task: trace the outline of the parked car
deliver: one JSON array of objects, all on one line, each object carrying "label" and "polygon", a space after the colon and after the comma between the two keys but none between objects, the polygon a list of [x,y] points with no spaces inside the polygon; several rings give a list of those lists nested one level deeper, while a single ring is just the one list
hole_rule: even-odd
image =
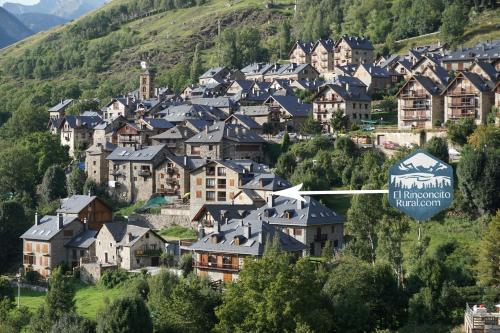
[{"label": "parked car", "polygon": [[396,149],[400,147],[399,144],[396,143],[391,141],[386,141],[383,143],[383,147],[386,149]]}]

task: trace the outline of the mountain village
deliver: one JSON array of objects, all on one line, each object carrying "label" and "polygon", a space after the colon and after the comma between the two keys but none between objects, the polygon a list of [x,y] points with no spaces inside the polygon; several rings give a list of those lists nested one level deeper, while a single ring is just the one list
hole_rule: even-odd
[{"label": "mountain village", "polygon": [[[332,255],[341,254],[348,240],[344,238],[345,217],[312,196],[305,196],[305,202],[275,195],[275,192],[292,186],[290,180],[277,175],[269,165],[269,146],[287,140],[297,142],[310,140],[312,134],[303,129],[310,123],[318,124],[321,134],[333,142],[343,136],[348,136],[362,149],[375,147],[392,156],[399,147],[421,146],[434,137],[446,137],[448,124],[471,118],[477,125],[486,124],[493,118],[497,127],[500,123],[500,40],[485,40],[472,47],[461,47],[453,51],[443,44],[414,46],[404,55],[396,54],[376,59],[373,46],[369,39],[353,36],[344,36],[337,40],[297,41],[289,52],[289,61],[282,63],[254,63],[239,69],[219,67],[209,69],[199,77],[199,82],[188,86],[181,92],[155,85],[154,63],[141,62],[141,75],[129,79],[138,81],[138,89],[113,98],[101,110],[87,110],[78,115],[66,114],[67,109],[77,102],[67,98],[49,109],[50,120],[47,130],[58,138],[73,159],[72,168],[80,168],[115,201],[133,205],[143,201],[142,208],[128,216],[115,215],[115,208],[94,193],[82,193],[62,199],[55,215],[33,215],[31,227],[22,234],[24,271],[36,271],[43,279],[50,278],[53,269],[62,264],[78,272],[81,280],[96,284],[106,271],[122,268],[130,272],[146,271],[155,275],[169,255],[177,261],[186,253],[193,254],[192,269],[198,276],[207,277],[216,284],[237,280],[247,257],[262,257],[267,243],[277,239],[280,249],[297,257],[319,257],[327,247]],[[174,225],[194,230],[197,236],[186,240],[165,240],[159,231]],[[391,95],[397,102],[389,113],[394,120],[371,117],[379,112],[384,96]],[[450,158],[460,159],[460,148],[450,146]]]}]

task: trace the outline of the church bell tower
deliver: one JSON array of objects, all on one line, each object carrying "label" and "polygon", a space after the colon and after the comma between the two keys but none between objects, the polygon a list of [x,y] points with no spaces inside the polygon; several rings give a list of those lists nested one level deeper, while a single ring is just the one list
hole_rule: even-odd
[{"label": "church bell tower", "polygon": [[153,98],[155,94],[154,93],[155,87],[154,85],[155,73],[149,68],[147,63],[143,61],[141,64],[142,71],[140,75],[140,79],[139,94],[140,100],[147,100]]}]

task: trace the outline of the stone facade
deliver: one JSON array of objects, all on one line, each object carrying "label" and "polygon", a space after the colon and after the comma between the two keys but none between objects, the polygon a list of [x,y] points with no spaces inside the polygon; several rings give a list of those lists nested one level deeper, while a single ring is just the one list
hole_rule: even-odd
[{"label": "stone facade", "polygon": [[[374,55],[373,48],[370,42],[366,43],[366,39],[361,38],[357,37],[350,37],[346,36],[337,41],[335,48],[335,66],[342,66],[351,64],[374,63]],[[372,47],[361,47],[355,46],[361,44],[368,44]]]}]

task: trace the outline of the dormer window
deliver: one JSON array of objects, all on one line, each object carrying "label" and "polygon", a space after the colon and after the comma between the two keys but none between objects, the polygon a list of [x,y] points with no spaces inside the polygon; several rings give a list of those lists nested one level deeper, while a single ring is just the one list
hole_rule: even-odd
[{"label": "dormer window", "polygon": [[294,214],[293,210],[286,210],[284,213],[284,217],[288,219],[292,219]]}]

